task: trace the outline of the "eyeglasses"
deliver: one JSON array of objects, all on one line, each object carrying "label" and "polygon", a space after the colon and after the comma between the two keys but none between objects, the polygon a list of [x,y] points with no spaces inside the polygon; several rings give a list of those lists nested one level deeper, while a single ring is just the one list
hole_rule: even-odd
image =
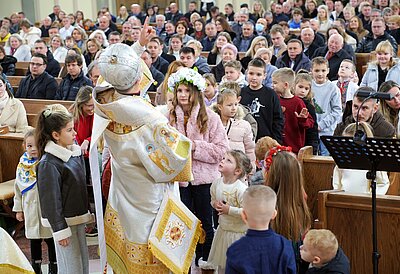
[{"label": "eyeglasses", "polygon": [[41,66],[45,64],[36,63],[32,62],[28,63],[32,66],[40,67]]}]

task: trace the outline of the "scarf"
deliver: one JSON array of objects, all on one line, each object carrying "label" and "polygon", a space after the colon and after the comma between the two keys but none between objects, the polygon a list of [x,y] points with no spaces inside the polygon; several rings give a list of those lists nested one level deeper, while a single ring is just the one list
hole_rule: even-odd
[{"label": "scarf", "polygon": [[[4,94],[3,97],[0,98],[0,116],[7,103],[9,98],[9,96],[6,90],[4,90]],[[4,82],[3,85],[6,85]]]},{"label": "scarf", "polygon": [[340,91],[341,96],[342,106],[346,104],[346,97],[347,91],[350,81],[346,81],[340,82],[338,79],[337,84],[337,85]]},{"label": "scarf", "polygon": [[16,174],[19,185],[22,190],[21,189],[21,194],[23,195],[28,191],[32,189],[36,184],[37,180],[36,179],[36,167],[38,163],[39,162],[37,158],[33,158],[28,156],[27,152],[26,152],[21,156],[20,161],[17,167],[17,174]]}]

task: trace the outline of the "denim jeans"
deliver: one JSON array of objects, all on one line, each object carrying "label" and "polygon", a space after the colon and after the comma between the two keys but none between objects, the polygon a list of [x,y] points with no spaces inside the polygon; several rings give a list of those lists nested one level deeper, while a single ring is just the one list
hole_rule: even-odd
[{"label": "denim jeans", "polygon": [[330,154],[328,150],[325,145],[324,145],[322,141],[320,141],[319,146],[319,151],[318,155],[325,156],[329,156]]},{"label": "denim jeans", "polygon": [[58,269],[58,274],[67,274],[76,273],[89,274],[89,260],[88,249],[86,239],[85,228],[85,224],[78,224],[80,225],[70,226],[72,233],[69,244],[66,246],[62,246],[57,242],[55,242],[57,259]]},{"label": "denim jeans", "polygon": [[212,214],[211,199],[210,188],[211,184],[206,184],[193,186],[189,182],[189,186],[185,187],[180,187],[180,194],[182,202],[191,210],[202,223],[202,227],[206,233],[205,244],[198,244],[196,250],[196,262],[201,256],[203,261],[207,261],[211,247],[214,235],[214,231],[212,225]]}]

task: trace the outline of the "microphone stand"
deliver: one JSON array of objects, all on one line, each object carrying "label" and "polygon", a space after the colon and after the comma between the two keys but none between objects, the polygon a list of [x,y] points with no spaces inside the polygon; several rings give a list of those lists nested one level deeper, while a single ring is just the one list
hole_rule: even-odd
[{"label": "microphone stand", "polygon": [[[371,181],[372,207],[372,232],[373,250],[372,254],[373,270],[373,274],[378,274],[378,266],[380,255],[378,251],[377,238],[377,220],[376,197],[376,169],[377,163],[375,157],[369,155],[371,167],[371,170],[366,173],[366,178]],[[366,147],[366,136],[365,132],[359,129],[359,113],[362,107],[365,102],[373,97],[370,95],[364,99],[359,108],[357,112],[356,123],[356,131],[353,139],[355,143],[362,147]]]}]

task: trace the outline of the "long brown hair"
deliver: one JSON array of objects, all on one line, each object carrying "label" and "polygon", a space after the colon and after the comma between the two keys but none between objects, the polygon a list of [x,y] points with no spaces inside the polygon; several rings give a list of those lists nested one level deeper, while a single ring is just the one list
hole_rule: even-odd
[{"label": "long brown hair", "polygon": [[92,99],[92,94],[93,88],[89,86],[82,86],[79,90],[77,94],[76,98],[72,106],[72,110],[73,116],[75,122],[78,121],[81,116],[83,116],[83,110],[82,112],[83,105]]},{"label": "long brown hair", "polygon": [[298,241],[311,226],[311,215],[306,202],[303,177],[300,165],[294,154],[286,151],[280,151],[273,157],[273,161],[268,172],[265,175],[265,184],[273,189],[277,194],[277,209],[278,213],[276,218],[271,223],[272,227],[276,232],[293,241]]},{"label": "long brown hair", "polygon": [[46,144],[50,141],[55,141],[52,136],[52,132],[60,132],[67,124],[73,120],[72,116],[64,106],[60,104],[54,104],[48,106],[40,112],[38,116],[35,135],[35,139],[37,143],[39,153],[38,158],[40,159],[44,152]]},{"label": "long brown hair", "polygon": [[[203,93],[201,92],[195,87],[190,83],[180,83],[186,86],[189,90],[190,93],[189,98],[189,102],[191,102],[191,105],[189,109],[189,114],[191,115],[193,108],[198,105],[200,106],[199,112],[197,118],[197,125],[199,130],[203,135],[207,131],[208,127],[208,117],[205,104],[204,102]],[[177,116],[176,115],[176,107],[178,106],[178,102],[176,94],[179,85],[177,85],[174,90],[174,97],[172,103],[173,107],[170,113],[170,122],[172,126],[176,125]]]}]

